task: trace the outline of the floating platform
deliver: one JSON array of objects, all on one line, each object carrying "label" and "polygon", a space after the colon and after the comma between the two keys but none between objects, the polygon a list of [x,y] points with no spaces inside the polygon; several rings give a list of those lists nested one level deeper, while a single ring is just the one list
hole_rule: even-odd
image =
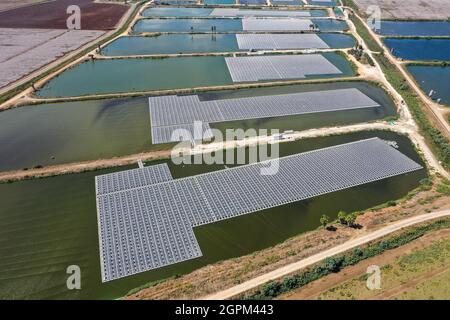
[{"label": "floating platform", "polygon": [[342,71],[338,69],[335,65],[327,60],[322,54],[310,54],[306,55],[279,55],[257,56],[224,57],[233,82],[248,82],[269,80],[292,79],[300,79],[305,78],[310,75],[333,75],[342,74]]},{"label": "floating platform", "polygon": [[[189,177],[152,183],[160,179],[138,178],[139,183],[119,183],[117,173],[96,177],[96,190],[102,281],[105,282],[199,257],[202,253],[193,231],[193,227],[210,223],[302,200],[422,169],[421,166],[379,138],[372,138],[261,162]],[[120,173],[121,177],[144,175],[153,172],[160,174],[168,169],[160,166],[155,168],[134,169],[132,173]],[[141,184],[148,179],[149,185]],[[163,173],[164,179],[169,177]],[[263,172],[273,173],[268,175]]]},{"label": "floating platform", "polygon": [[330,48],[327,43],[320,38],[317,34],[235,34],[239,49],[247,50],[256,49],[277,50],[300,49],[326,49]]},{"label": "floating platform", "polygon": [[244,31],[281,31],[285,32],[290,31],[306,31],[311,29],[312,21],[308,19],[287,19],[283,18],[279,19],[275,18],[266,19],[244,18],[242,21],[242,27]]},{"label": "floating platform", "polygon": [[[267,118],[325,112],[379,107],[380,105],[362,92],[355,88],[343,89],[307,92],[277,95],[259,96],[251,97],[201,101],[197,95],[177,96],[158,96],[149,98],[149,109],[153,144],[190,140],[188,134],[185,140],[178,136],[175,140],[171,138],[172,132],[180,128],[185,128],[191,133],[191,137],[194,137],[193,123],[200,120],[203,124],[203,133],[207,133],[204,139],[212,137],[208,123],[212,123],[261,118]],[[196,133],[196,140],[201,140],[201,134]]]},{"label": "floating platform", "polygon": [[252,9],[247,9],[225,8],[214,8],[210,14],[210,16],[221,17],[311,17],[311,13],[307,10],[303,11],[299,10],[268,10],[260,9],[262,10]]}]

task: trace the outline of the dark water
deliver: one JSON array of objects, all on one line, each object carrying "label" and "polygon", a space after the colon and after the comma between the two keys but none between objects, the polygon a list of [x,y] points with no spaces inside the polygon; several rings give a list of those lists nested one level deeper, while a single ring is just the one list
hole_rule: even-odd
[{"label": "dark water", "polygon": [[446,21],[381,21],[381,28],[378,32],[383,35],[412,36],[450,36],[450,22]]},{"label": "dark water", "polygon": [[406,67],[409,71],[414,77],[421,87],[424,92],[428,95],[432,89],[435,93],[431,96],[435,100],[441,99],[440,103],[450,105],[450,67],[434,66],[412,66],[414,65]]},{"label": "dark water", "polygon": [[450,39],[409,39],[387,38],[384,41],[387,46],[393,50],[393,54],[396,56],[406,60],[417,60],[428,61],[432,60],[443,61],[450,61]]},{"label": "dark water", "polygon": [[[59,97],[80,96],[92,94],[99,94],[133,92],[153,90],[229,85],[233,83],[223,56],[207,56],[205,57],[187,57],[144,59],[134,59],[99,60],[84,62],[62,73],[45,84],[36,94],[41,97]],[[349,63],[344,57],[334,53],[324,53],[323,55],[341,70],[343,74],[312,76],[306,78],[332,78],[353,75],[354,73]]]},{"label": "dark water", "polygon": [[[169,35],[162,35],[154,37],[130,36],[121,37],[119,38],[102,49],[102,54],[108,56],[119,56],[138,55],[161,54],[191,53],[208,52],[225,52],[248,51],[239,49],[235,34],[173,34]],[[341,48],[349,48],[355,46],[355,40],[352,36],[344,34],[324,33],[318,35],[332,48],[338,49]]]},{"label": "dark water", "polygon": [[[170,148],[172,145],[151,145],[150,124],[147,98],[110,99],[36,105],[23,107],[0,112],[0,171],[29,168],[39,165],[45,166],[64,163],[99,159]],[[246,89],[204,93],[200,95],[200,99],[223,99],[227,98],[277,94],[356,87],[379,103],[383,107],[307,115],[215,124],[213,126],[227,128],[236,127],[262,129],[294,129],[298,130],[316,127],[363,122],[382,118],[395,114],[395,108],[390,98],[381,88],[362,82],[340,82],[323,84],[283,86],[264,88]]]},{"label": "dark water", "polygon": [[[151,281],[189,272],[203,266],[220,260],[243,255],[272,246],[300,233],[316,228],[319,224],[319,218],[323,213],[335,218],[339,210],[351,211],[364,209],[402,196],[415,187],[426,174],[423,170],[283,206],[196,228],[195,232],[204,257],[102,284],[100,280],[100,272],[94,182],[95,175],[113,170],[96,171],[0,185],[0,254],[2,258],[0,262],[0,299],[44,299],[117,298],[135,287]],[[417,161],[418,157],[407,138],[388,132],[364,132],[355,134],[312,139],[280,144],[281,156],[377,136],[384,139],[397,141],[401,152]],[[183,167],[169,163],[170,169],[175,178],[224,168],[223,166],[187,165]],[[81,269],[81,290],[66,290],[66,268],[70,265],[78,265]]]}]

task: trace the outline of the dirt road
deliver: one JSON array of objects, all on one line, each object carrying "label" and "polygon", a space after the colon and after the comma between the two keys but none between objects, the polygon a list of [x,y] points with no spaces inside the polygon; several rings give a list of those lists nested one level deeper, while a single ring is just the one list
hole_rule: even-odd
[{"label": "dirt road", "polygon": [[443,217],[450,216],[450,209],[434,212],[408,218],[391,224],[385,227],[355,239],[353,239],[335,247],[294,263],[288,265],[235,286],[222,291],[202,298],[206,300],[218,300],[229,299],[240,295],[250,290],[258,287],[270,281],[281,278],[290,274],[297,272],[302,269],[321,261],[326,258],[342,253],[354,248],[368,243],[374,240],[381,238],[404,228],[427,221]]}]

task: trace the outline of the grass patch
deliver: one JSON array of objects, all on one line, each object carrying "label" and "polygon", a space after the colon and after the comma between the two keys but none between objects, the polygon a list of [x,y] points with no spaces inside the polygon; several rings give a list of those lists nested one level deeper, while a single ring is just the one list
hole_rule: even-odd
[{"label": "grass patch", "polygon": [[369,245],[363,248],[356,248],[347,253],[327,258],[323,261],[313,266],[302,272],[284,278],[278,281],[272,281],[266,284],[259,290],[252,294],[245,296],[245,299],[253,300],[254,299],[271,299],[288,292],[302,287],[313,281],[317,280],[332,273],[337,273],[347,266],[351,266],[371,257],[376,256],[384,252],[401,246],[421,237],[430,231],[434,231],[450,227],[450,219],[435,221],[426,225],[415,227],[398,235],[377,242]]}]

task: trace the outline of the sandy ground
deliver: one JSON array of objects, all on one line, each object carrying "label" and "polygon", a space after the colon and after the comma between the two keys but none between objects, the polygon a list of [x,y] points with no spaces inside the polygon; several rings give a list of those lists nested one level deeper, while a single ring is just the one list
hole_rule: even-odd
[{"label": "sandy ground", "polygon": [[354,0],[357,5],[365,12],[370,5],[378,5],[381,9],[382,19],[440,19],[444,20],[450,18],[450,6],[448,0],[371,0]]},{"label": "sandy ground", "polygon": [[66,12],[68,7],[72,5],[79,5],[81,13],[81,30],[111,30],[116,26],[129,7],[121,4],[113,3],[109,4],[103,3],[94,3],[93,0],[54,0],[56,1],[44,2],[36,5],[20,7],[6,11],[0,12],[0,27],[5,28],[36,28],[59,29],[67,29],[66,21],[68,17]]},{"label": "sandy ground", "polygon": [[0,68],[2,72],[0,75],[0,88],[5,86],[23,77],[57,59],[67,53],[77,49],[85,44],[98,38],[104,34],[105,31],[50,29],[26,29],[0,28]]},{"label": "sandy ground", "polygon": [[[441,239],[450,237],[450,229],[445,229],[430,233],[405,245],[395,249],[389,250],[382,254],[368,259],[361,262],[356,265],[346,268],[339,273],[331,274],[309,284],[302,288],[279,297],[282,300],[298,300],[315,299],[322,293],[346,281],[356,278],[365,274],[368,266],[373,265],[383,266],[397,260],[402,257],[429,246],[436,241]],[[386,291],[373,297],[375,299],[388,299],[405,290],[412,287],[425,280],[440,274],[444,271],[449,269],[447,265],[446,267],[433,270],[422,275],[397,287],[393,287]]]}]

